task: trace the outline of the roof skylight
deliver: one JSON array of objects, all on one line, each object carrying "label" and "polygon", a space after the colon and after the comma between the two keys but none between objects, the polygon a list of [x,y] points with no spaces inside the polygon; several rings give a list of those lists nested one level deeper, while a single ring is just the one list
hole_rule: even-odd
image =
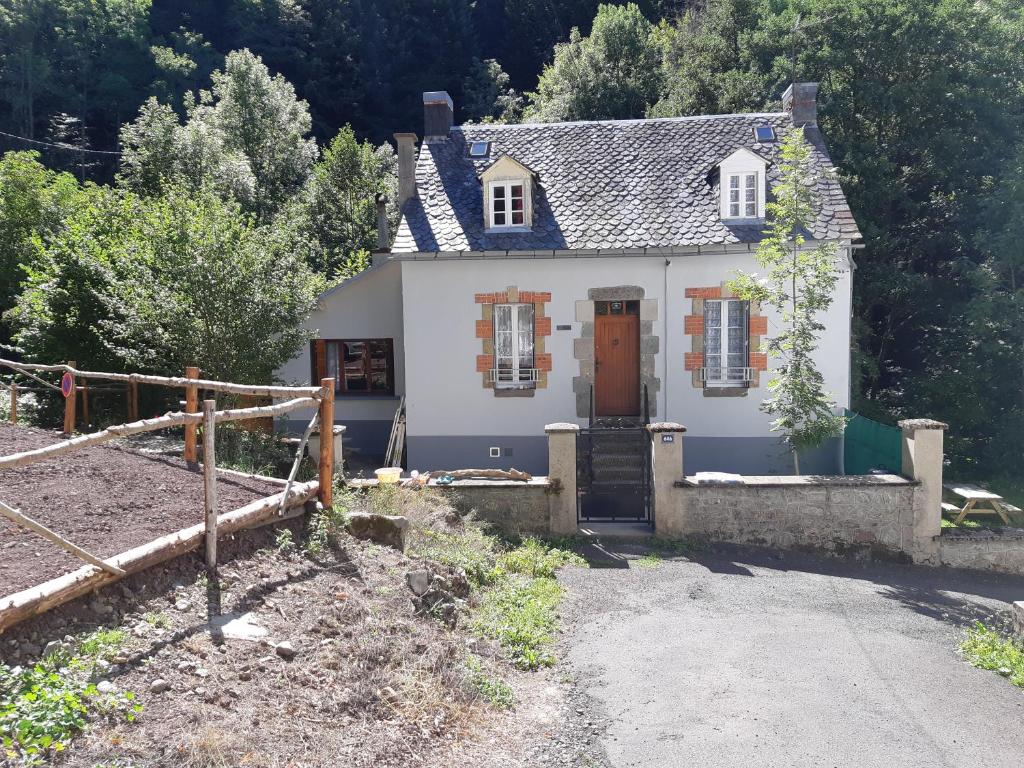
[{"label": "roof skylight", "polygon": [[758,125],[753,128],[754,135],[756,142],[771,142],[775,140],[775,132],[773,126],[769,125]]},{"label": "roof skylight", "polygon": [[486,141],[476,141],[471,143],[469,153],[470,157],[484,157],[488,156],[490,142]]}]

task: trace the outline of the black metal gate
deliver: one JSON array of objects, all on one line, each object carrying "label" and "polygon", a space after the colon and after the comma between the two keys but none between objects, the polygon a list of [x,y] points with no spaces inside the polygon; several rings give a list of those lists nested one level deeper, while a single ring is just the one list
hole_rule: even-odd
[{"label": "black metal gate", "polygon": [[642,426],[595,426],[580,430],[577,436],[577,510],[579,522],[621,521],[640,522],[651,522],[651,440],[647,429]]}]

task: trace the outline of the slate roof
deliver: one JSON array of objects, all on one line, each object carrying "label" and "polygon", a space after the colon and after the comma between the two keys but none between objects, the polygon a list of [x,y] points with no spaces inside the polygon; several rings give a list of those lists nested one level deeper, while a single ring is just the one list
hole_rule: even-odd
[{"label": "slate roof", "polygon": [[[769,186],[777,182],[780,139],[793,125],[788,112],[638,120],[512,125],[467,125],[454,127],[446,139],[430,139],[421,145],[416,168],[417,194],[405,204],[392,253],[572,249],[662,248],[755,242],[761,238],[761,225],[722,223],[719,214],[717,164],[739,148],[747,148],[768,161]],[[536,172],[533,229],[528,232],[486,234],[479,174],[502,155],[508,155]],[[823,177],[818,186],[819,213],[811,234],[820,239],[856,240],[861,236],[837,180]],[[832,166],[819,129],[811,125],[804,130],[822,171]],[[752,128],[766,123],[776,127],[776,142],[756,144]],[[469,158],[468,145],[475,141],[491,141],[489,157]]]}]

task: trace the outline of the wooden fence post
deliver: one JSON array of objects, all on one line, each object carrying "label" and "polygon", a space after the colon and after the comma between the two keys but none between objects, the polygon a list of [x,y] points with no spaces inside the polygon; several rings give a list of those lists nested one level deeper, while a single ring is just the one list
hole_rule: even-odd
[{"label": "wooden fence post", "polygon": [[89,404],[88,385],[87,381],[83,379],[83,385],[81,386],[82,400],[82,422],[87,432],[90,422],[89,415]]},{"label": "wooden fence post", "polygon": [[[196,424],[185,424],[185,437],[184,458],[187,463],[194,465],[197,461],[197,439]],[[186,402],[185,409],[186,413],[198,413],[198,389],[194,386],[186,386]],[[199,368],[192,366],[185,368],[185,377],[189,379],[199,379]]]},{"label": "wooden fence post", "polygon": [[10,390],[10,422],[13,424],[17,424],[17,399],[18,395],[17,390],[17,385],[12,383]]},{"label": "wooden fence post", "polygon": [[136,382],[130,382],[126,384],[127,418],[129,422],[133,422],[138,420],[138,386]]},{"label": "wooden fence post", "polygon": [[[70,435],[74,433],[76,418],[77,389],[74,375],[70,373],[71,377],[71,386],[70,393],[65,400],[65,409],[63,430],[65,434]],[[68,361],[67,365],[73,369],[76,365],[76,361]]]},{"label": "wooden fence post", "polygon": [[333,454],[334,398],[335,387],[333,378],[323,378],[320,383],[323,390],[323,395],[320,404],[319,500],[323,507],[330,508],[333,501],[333,472],[334,458]]},{"label": "wooden fence post", "polygon": [[203,470],[205,505],[204,509],[206,565],[212,573],[217,569],[217,527],[218,499],[215,460],[215,422],[216,400],[208,399],[203,402],[203,443],[204,453]]}]

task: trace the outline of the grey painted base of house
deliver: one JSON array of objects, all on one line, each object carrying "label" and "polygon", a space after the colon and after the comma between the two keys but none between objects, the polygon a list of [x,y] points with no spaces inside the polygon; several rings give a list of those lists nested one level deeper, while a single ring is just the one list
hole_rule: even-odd
[{"label": "grey painted base of house", "polygon": [[[537,475],[546,475],[548,470],[547,436],[409,436],[407,440],[408,468],[424,471],[467,468],[515,468]],[[690,474],[700,471],[714,471],[761,475],[793,473],[792,456],[776,437],[685,437],[684,450],[685,473]],[[801,455],[801,474],[841,474],[840,445],[837,439],[818,449]],[[501,456],[495,459],[490,456],[490,447],[501,448]]]},{"label": "grey painted base of house", "polygon": [[[789,475],[794,473],[792,453],[777,437],[707,437],[684,435],[684,460],[685,470],[688,475],[703,471],[712,471],[760,475]],[[840,446],[841,440],[836,439],[828,442],[820,448],[802,453],[800,457],[800,474],[842,474]]]},{"label": "grey painted base of house", "polygon": [[[425,471],[471,468],[492,468],[507,469],[514,467],[534,475],[546,475],[548,471],[548,443],[546,436],[407,436],[407,468]],[[500,458],[490,458],[491,447],[501,448]]]},{"label": "grey painted base of house", "polygon": [[[392,420],[349,420],[339,421],[335,423],[343,424],[346,428],[344,435],[344,444],[346,448],[355,450],[366,456],[384,456],[392,426]],[[287,431],[292,434],[301,435],[309,422],[303,420],[287,420],[286,425]]]}]

